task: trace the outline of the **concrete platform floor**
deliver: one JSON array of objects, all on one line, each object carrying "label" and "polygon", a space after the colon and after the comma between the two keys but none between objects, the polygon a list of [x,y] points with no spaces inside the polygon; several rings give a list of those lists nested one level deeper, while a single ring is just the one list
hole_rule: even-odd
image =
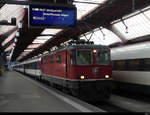
[{"label": "concrete platform floor", "polygon": [[3,76],[0,76],[0,112],[104,112],[104,111],[90,105],[81,101],[76,99],[73,97],[70,98],[70,96],[66,97],[66,94],[63,94],[58,91],[55,92],[53,88],[49,88],[38,82],[31,79],[24,75],[13,71],[8,71],[10,72],[6,72]]}]

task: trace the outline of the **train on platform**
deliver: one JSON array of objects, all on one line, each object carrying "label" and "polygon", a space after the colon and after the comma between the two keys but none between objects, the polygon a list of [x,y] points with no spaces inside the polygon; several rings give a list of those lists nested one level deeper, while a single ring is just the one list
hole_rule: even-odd
[{"label": "train on platform", "polygon": [[117,47],[111,49],[111,53],[112,69],[112,75],[114,82],[115,80],[114,86],[115,84],[115,89],[119,91],[125,91],[143,95],[150,95],[150,42],[145,42],[141,43],[138,43],[130,45]]},{"label": "train on platform", "polygon": [[50,52],[46,54],[44,54],[36,59],[34,59],[17,64],[14,65],[13,68],[18,71],[22,72],[22,73],[31,75],[38,79],[42,81],[45,81],[51,85],[65,92],[69,92],[70,94],[83,100],[90,101],[100,101],[107,100],[111,97],[112,85],[112,69],[110,57],[110,48],[106,46],[92,44],[91,42],[87,43],[78,42],[78,43],[73,42],[69,44],[69,45]]}]

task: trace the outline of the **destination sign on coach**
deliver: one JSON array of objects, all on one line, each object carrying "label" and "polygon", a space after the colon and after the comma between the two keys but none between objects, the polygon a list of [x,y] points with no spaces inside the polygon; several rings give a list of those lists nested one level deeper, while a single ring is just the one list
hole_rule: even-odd
[{"label": "destination sign on coach", "polygon": [[76,15],[77,10],[75,6],[51,6],[35,5],[30,5],[29,8],[29,27],[56,27],[60,28],[67,27],[75,27],[76,24],[77,14]]}]

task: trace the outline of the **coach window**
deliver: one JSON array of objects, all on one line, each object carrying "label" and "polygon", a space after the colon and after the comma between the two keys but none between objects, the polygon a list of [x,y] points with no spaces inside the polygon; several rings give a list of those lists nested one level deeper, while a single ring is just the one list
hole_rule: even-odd
[{"label": "coach window", "polygon": [[53,56],[50,56],[49,59],[49,63],[52,64],[53,62]]},{"label": "coach window", "polygon": [[132,70],[135,71],[139,70],[139,66],[140,62],[139,59],[134,60],[136,59],[132,60],[129,60],[128,63],[128,70]]},{"label": "coach window", "polygon": [[37,62],[33,62],[32,67],[32,69],[37,69]]},{"label": "coach window", "polygon": [[34,69],[35,67],[35,62],[32,62],[31,65],[31,69]]},{"label": "coach window", "polygon": [[56,58],[56,62],[59,64],[61,64],[61,55],[57,55]]},{"label": "coach window", "polygon": [[121,70],[119,71],[123,70],[121,71],[125,70],[125,60],[117,60],[116,63],[116,70]]},{"label": "coach window", "polygon": [[145,71],[149,71],[150,69],[150,59],[144,59],[144,69]]},{"label": "coach window", "polygon": [[128,66],[130,65],[128,63],[130,62],[127,60],[125,60],[125,69],[126,71],[129,70]]}]

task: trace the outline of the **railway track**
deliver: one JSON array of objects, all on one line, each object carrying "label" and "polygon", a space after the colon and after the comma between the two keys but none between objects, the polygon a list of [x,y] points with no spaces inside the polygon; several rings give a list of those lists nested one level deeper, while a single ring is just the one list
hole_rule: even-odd
[{"label": "railway track", "polygon": [[145,102],[140,100],[132,99],[134,98],[129,98],[121,96],[115,95],[113,94],[111,97],[111,99],[105,102],[101,102],[89,103],[104,110],[108,112],[148,112],[149,114],[150,110],[150,104],[149,102]]},{"label": "railway track", "polygon": [[112,104],[108,102],[98,102],[94,103],[89,103],[107,112],[130,112],[132,111],[127,110]]},{"label": "railway track", "polygon": [[148,103],[150,103],[150,99],[148,95],[145,95],[137,93],[124,91],[114,91],[113,93],[116,95],[123,97],[129,98],[140,101]]}]

